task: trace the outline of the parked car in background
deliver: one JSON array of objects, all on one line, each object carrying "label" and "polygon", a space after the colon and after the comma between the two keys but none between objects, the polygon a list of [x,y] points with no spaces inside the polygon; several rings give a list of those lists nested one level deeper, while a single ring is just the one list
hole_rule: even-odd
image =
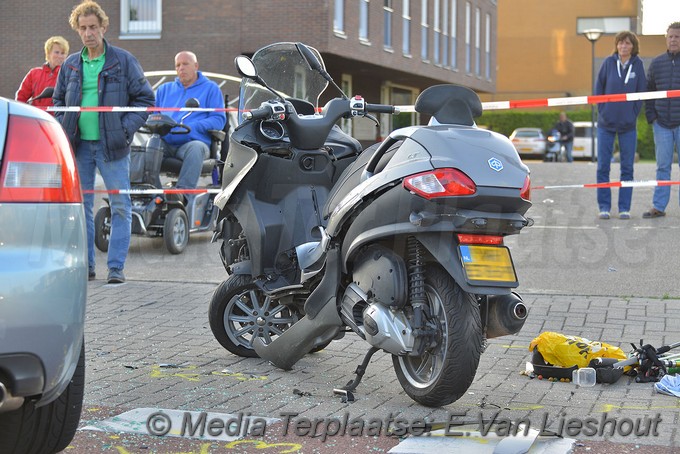
[{"label": "parked car in background", "polygon": [[546,152],[546,139],[541,129],[539,128],[528,128],[518,128],[513,131],[509,137],[520,156],[525,157],[532,157],[543,158]]},{"label": "parked car in background", "polygon": [[[573,144],[572,155],[573,159],[583,158],[592,159],[593,153],[591,131],[592,125],[592,121],[573,121],[575,131]],[[597,159],[597,132],[595,129],[595,142],[594,144],[595,156]],[[597,123],[595,123],[595,128],[597,128]]]},{"label": "parked car in background", "polygon": [[84,326],[88,276],[86,228],[81,189],[74,156],[61,125],[50,115],[39,109],[0,97],[0,420],[0,451],[16,453],[50,453],[64,450],[70,443],[78,426],[84,393]]}]

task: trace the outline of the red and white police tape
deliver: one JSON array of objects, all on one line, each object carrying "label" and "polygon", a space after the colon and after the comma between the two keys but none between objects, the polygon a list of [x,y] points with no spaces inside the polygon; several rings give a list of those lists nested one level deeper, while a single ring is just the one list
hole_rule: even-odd
[{"label": "red and white police tape", "polygon": [[149,188],[145,189],[139,188],[132,188],[130,189],[116,189],[110,190],[106,189],[98,190],[100,189],[85,190],[81,191],[85,194],[118,194],[141,195],[177,194],[219,193],[222,190],[218,188],[213,188],[181,189],[161,189]]},{"label": "red and white police tape", "polygon": [[534,186],[531,187],[532,190],[545,189],[560,189],[583,188],[613,188],[636,187],[646,187],[667,186],[680,185],[680,181],[653,180],[639,181],[631,180],[633,181],[620,181],[604,183],[581,184],[569,185]]},{"label": "red and white police tape", "polygon": [[[616,102],[637,101],[680,97],[680,90],[668,90],[662,91],[585,96],[553,98],[546,98],[519,100],[482,102],[483,110],[495,110],[537,107],[549,107],[575,105],[594,104],[609,102]],[[238,111],[234,108],[212,108],[162,107],[128,107],[124,106],[118,107],[107,106],[95,107],[83,107],[77,106],[53,107],[42,108],[52,112],[131,112],[146,111],[150,112],[195,111]],[[400,112],[415,112],[415,107],[411,105],[397,106]]]},{"label": "red and white police tape", "polygon": [[[580,188],[589,188],[593,189],[600,188],[648,187],[680,185],[680,181],[651,180],[641,181],[634,181],[619,181],[604,183],[578,184],[570,185],[554,185],[532,186],[531,190],[569,189]],[[141,195],[180,194],[218,193],[222,190],[218,188],[176,189],[157,189],[153,188],[143,189],[132,188],[130,189],[125,189],[105,190],[107,189],[82,190],[86,194],[118,194]]]},{"label": "red and white police tape", "polygon": [[[481,104],[484,110],[496,110],[520,108],[565,106],[570,105],[596,104],[606,102],[621,102],[671,98],[680,97],[680,90],[661,91],[570,97],[485,102]],[[156,112],[189,111],[222,111],[226,112],[239,110],[234,108],[140,107],[111,106],[91,107],[82,107],[78,106],[58,107],[41,108],[53,112],[134,112],[143,111]],[[597,188],[647,187],[680,185],[680,181],[650,181],[626,181],[572,185],[532,186],[531,190],[550,189]],[[206,193],[217,193],[221,190],[216,188],[202,189],[139,189],[134,188],[123,190],[84,190],[83,193],[122,194],[139,195],[172,194],[186,193],[191,194]],[[415,107],[411,105],[398,106],[400,112],[415,112]]]}]

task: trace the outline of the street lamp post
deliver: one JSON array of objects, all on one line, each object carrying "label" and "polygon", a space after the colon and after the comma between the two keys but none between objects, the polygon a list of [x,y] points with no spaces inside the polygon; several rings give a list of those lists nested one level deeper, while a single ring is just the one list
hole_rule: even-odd
[{"label": "street lamp post", "polygon": [[[603,31],[599,29],[590,29],[583,31],[583,34],[591,43],[592,52],[591,57],[592,64],[591,73],[591,93],[594,94],[595,88],[595,43],[600,38],[603,33]],[[591,103],[591,161],[595,162],[596,158],[595,151],[595,105]]]}]

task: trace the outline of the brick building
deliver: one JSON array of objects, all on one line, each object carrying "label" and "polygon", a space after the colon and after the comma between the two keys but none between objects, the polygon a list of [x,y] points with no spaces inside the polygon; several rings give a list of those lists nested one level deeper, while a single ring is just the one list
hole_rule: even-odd
[{"label": "brick building", "polygon": [[[428,86],[440,83],[454,83],[467,86],[478,92],[493,92],[495,87],[497,7],[496,0],[229,0],[197,0],[190,2],[167,0],[99,0],[111,20],[105,36],[111,43],[131,51],[140,61],[145,71],[172,70],[174,55],[181,50],[192,50],[197,54],[201,70],[236,75],[233,60],[239,54],[249,55],[264,45],[279,41],[302,41],[320,51],[333,78],[351,93],[363,95],[369,102],[412,104],[419,92]],[[12,97],[28,69],[43,62],[43,43],[51,35],[62,35],[71,43],[71,53],[82,47],[79,37],[68,25],[68,17],[76,0],[24,0],[15,7],[5,9],[0,19],[3,38],[0,42],[0,55],[5,63],[4,74],[0,82],[0,96]],[[374,128],[354,132],[364,139],[375,133]],[[233,96],[237,96],[236,85],[222,87]],[[397,124],[417,120],[402,114]],[[392,125],[383,125],[383,133]]]}]

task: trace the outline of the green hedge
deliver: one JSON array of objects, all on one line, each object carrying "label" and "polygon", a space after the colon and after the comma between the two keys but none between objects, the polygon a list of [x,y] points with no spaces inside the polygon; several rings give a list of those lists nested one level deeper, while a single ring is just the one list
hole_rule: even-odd
[{"label": "green hedge", "polygon": [[[560,110],[524,111],[511,111],[487,111],[477,120],[477,124],[505,135],[509,136],[514,129],[521,127],[537,127],[547,133],[554,125],[558,121]],[[643,111],[638,118],[638,142],[637,151],[641,158],[655,160],[652,126],[647,123]],[[591,121],[591,109],[566,111],[568,118],[572,121]]]}]

